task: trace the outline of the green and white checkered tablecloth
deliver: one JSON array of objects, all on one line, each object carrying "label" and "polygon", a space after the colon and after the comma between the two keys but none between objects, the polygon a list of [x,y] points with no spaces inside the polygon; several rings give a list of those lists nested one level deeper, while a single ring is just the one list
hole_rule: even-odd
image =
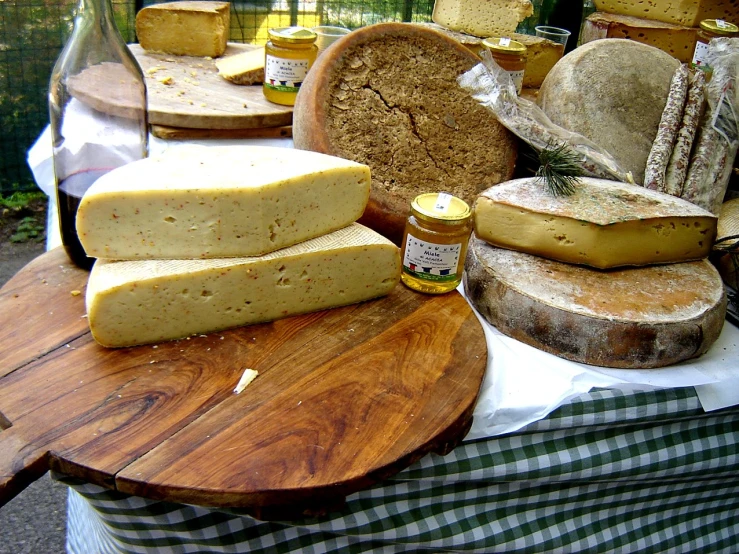
[{"label": "green and white checkered tablecloth", "polygon": [[72,554],[151,553],[294,552],[298,553],[501,552],[670,552],[739,552],[739,406],[705,413],[692,387],[644,391],[598,390],[579,396],[542,419],[513,434],[463,443],[447,456],[429,455],[387,481],[348,497],[346,509],[326,517],[281,523],[257,521],[234,510],[216,510],[133,497],[56,475],[70,485],[68,549]]}]

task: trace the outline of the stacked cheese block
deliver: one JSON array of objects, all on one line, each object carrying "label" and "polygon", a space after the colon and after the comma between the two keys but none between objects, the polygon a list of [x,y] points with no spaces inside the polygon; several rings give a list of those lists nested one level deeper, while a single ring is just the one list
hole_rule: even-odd
[{"label": "stacked cheese block", "polygon": [[584,23],[581,37],[583,43],[602,38],[620,38],[632,40],[660,48],[684,63],[691,62],[695,48],[699,24],[703,19],[719,19],[734,23],[739,22],[739,4],[725,0],[697,0],[690,2],[674,2],[667,0],[657,0],[647,3],[640,0],[595,0],[596,12],[589,16]]},{"label": "stacked cheese block", "polygon": [[255,146],[173,148],[162,155],[123,166],[101,177],[83,197],[77,216],[78,235],[88,255],[97,258],[89,279],[86,298],[89,323],[94,338],[104,346],[119,347],[170,340],[363,301],[389,293],[400,279],[399,249],[378,234],[356,223],[367,203],[371,180],[368,166],[316,153]]},{"label": "stacked cheese block", "polygon": [[505,334],[543,350],[574,361],[601,366],[624,368],[655,368],[669,365],[704,354],[720,335],[726,312],[726,296],[718,271],[706,260],[716,235],[716,216],[682,199],[629,184],[582,177],[572,196],[553,196],[536,177],[502,183],[481,194],[474,206],[474,230],[466,262],[464,284],[468,297],[484,318]]}]

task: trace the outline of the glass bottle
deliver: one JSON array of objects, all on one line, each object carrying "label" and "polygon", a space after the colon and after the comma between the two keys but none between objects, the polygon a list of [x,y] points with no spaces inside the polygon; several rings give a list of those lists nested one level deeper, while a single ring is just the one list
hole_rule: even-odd
[{"label": "glass bottle", "polygon": [[62,242],[69,257],[77,266],[89,269],[95,260],[87,257],[77,235],[75,221],[78,206],[85,191],[102,175],[115,168],[148,156],[148,130],[145,80],[140,67],[128,48],[115,23],[110,0],[80,0],[73,30],[52,71],[49,90],[49,109],[54,171]]},{"label": "glass bottle", "polygon": [[317,57],[318,49],[316,44],[317,34],[311,30],[301,27],[274,28],[268,31],[269,39],[265,46],[265,78],[263,86],[263,92],[266,99],[277,104],[293,106],[302,83]]}]

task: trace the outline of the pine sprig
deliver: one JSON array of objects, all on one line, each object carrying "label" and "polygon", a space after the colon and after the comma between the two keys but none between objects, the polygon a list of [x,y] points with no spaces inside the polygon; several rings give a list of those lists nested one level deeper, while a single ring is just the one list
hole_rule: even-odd
[{"label": "pine sprig", "polygon": [[543,181],[549,192],[554,196],[568,196],[574,194],[579,178],[584,174],[577,154],[564,143],[557,145],[550,141],[546,147],[538,152],[538,161],[540,165],[536,173],[537,180]]}]

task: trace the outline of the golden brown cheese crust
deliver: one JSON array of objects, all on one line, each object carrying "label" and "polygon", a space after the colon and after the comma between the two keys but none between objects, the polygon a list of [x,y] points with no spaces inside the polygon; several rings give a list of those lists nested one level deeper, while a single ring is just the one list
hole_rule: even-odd
[{"label": "golden brown cheese crust", "polygon": [[422,192],[447,191],[472,203],[479,192],[512,176],[516,157],[516,144],[512,135],[484,108],[457,85],[457,77],[478,63],[478,58],[458,42],[428,28],[404,23],[384,23],[361,28],[340,39],[321,55],[311,70],[298,95],[293,117],[293,140],[297,148],[327,153],[369,165],[372,172],[372,192],[367,210],[360,221],[399,244],[411,200]]}]

